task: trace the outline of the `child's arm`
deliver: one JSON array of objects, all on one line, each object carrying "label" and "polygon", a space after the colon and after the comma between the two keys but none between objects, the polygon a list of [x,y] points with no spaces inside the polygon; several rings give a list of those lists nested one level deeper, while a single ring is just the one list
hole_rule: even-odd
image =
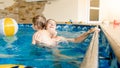
[{"label": "child's arm", "polygon": [[50,38],[54,38],[57,37],[57,31],[53,31],[52,33],[52,37]]},{"label": "child's arm", "polygon": [[56,38],[57,36],[57,31],[54,29],[49,29],[48,31],[50,34],[51,38]]}]

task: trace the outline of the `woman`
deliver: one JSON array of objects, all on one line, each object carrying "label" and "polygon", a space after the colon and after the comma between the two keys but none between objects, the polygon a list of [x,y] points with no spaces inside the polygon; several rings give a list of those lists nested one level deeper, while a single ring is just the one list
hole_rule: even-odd
[{"label": "woman", "polygon": [[[57,57],[61,57],[69,59],[73,58],[65,55],[60,54],[60,52],[56,47],[58,42],[59,43],[61,41],[67,41],[65,40],[72,42],[77,42],[75,43],[79,42],[83,42],[81,41],[85,40],[86,37],[91,33],[92,33],[97,30],[98,31],[100,30],[96,28],[91,29],[79,36],[75,38],[66,38],[61,36],[57,36],[56,25],[56,21],[55,21],[51,19],[49,19],[45,22],[45,19],[42,18],[41,20],[41,17],[37,16],[38,17],[33,18],[33,28],[38,31],[34,33],[32,43],[33,44],[35,45],[36,44],[41,47],[45,47],[46,49],[46,47],[51,49],[53,52],[53,54]],[[44,21],[42,21],[43,19]]]},{"label": "woman", "polygon": [[65,41],[74,42],[76,43],[84,41],[88,36],[90,34],[94,32],[95,31],[101,31],[96,27],[91,29],[86,32],[75,38],[66,38],[62,36],[57,36],[56,25],[56,21],[52,19],[48,19],[46,23],[46,30],[50,31],[48,32],[52,34],[51,39],[52,39],[57,42],[61,41]]},{"label": "woman", "polygon": [[34,28],[38,31],[34,33],[33,38],[32,44],[45,44],[42,46],[51,47],[49,48],[57,46],[57,43],[59,43],[59,41],[68,41],[78,43],[76,42],[81,42],[87,38],[89,34],[94,32],[95,31],[99,31],[99,29],[97,28],[93,28],[84,33],[79,36],[75,38],[66,38],[61,36],[57,36],[56,25],[56,21],[52,19],[48,19],[47,21],[44,19],[40,19],[42,18],[38,16],[35,20],[33,17],[33,22]]}]

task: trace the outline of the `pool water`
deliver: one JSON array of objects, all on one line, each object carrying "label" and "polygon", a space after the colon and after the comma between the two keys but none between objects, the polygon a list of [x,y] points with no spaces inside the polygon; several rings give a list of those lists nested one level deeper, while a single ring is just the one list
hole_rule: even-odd
[{"label": "pool water", "polygon": [[[60,50],[61,54],[71,57],[72,57],[71,59],[67,59],[59,57],[59,58],[54,56],[52,51],[51,49],[43,48],[38,47],[31,44],[32,38],[32,36],[35,31],[32,29],[31,24],[19,24],[19,29],[16,35],[9,37],[5,37],[5,36],[0,38],[0,64],[19,64],[27,66],[29,66],[37,68],[79,68],[80,64],[82,61],[86,52],[92,37],[92,34],[89,35],[87,39],[83,42],[81,43],[77,43],[67,42],[67,41],[59,43],[58,47],[56,47]],[[116,64],[111,63],[113,62],[117,63],[117,59],[116,62],[113,57],[110,56],[114,56],[114,53],[111,53],[112,51],[110,47],[110,45],[107,40],[105,36],[102,31],[101,31],[99,35],[99,68],[109,68],[113,66],[114,67],[118,65]],[[72,25],[58,24],[57,27],[58,35],[70,38],[74,38],[85,32],[94,26],[76,25]]]}]

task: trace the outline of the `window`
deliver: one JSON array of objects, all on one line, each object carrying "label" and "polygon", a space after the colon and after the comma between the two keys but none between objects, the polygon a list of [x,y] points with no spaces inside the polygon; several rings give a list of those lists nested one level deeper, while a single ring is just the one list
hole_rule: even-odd
[{"label": "window", "polygon": [[89,21],[99,21],[99,0],[90,0],[90,14]]}]

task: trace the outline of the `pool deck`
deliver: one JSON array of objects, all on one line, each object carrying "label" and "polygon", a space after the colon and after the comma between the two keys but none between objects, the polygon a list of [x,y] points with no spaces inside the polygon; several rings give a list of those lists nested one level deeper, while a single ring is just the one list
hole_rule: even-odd
[{"label": "pool deck", "polygon": [[116,25],[114,26],[113,24],[105,25],[102,24],[100,25],[108,40],[111,46],[113,51],[114,51],[114,53],[116,56],[119,62],[120,62],[120,25]]}]

